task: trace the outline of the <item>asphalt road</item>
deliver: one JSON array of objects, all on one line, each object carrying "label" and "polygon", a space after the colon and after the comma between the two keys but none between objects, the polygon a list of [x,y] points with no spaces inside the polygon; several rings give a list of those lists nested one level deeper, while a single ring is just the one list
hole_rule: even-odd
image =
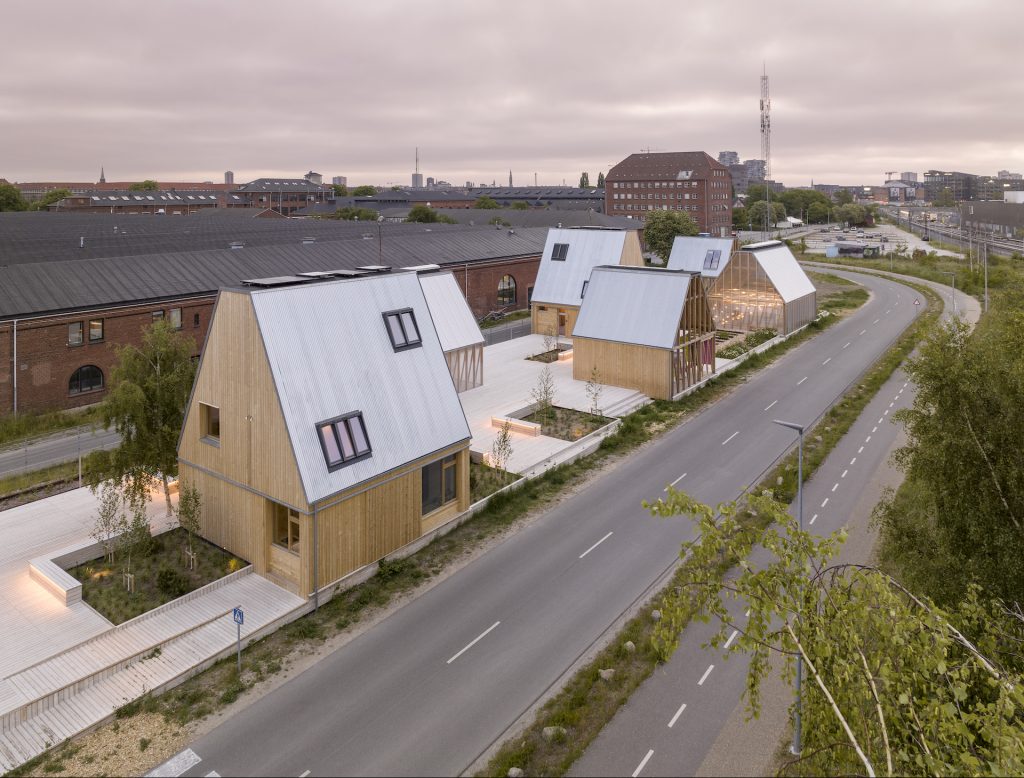
[{"label": "asphalt road", "polygon": [[[740,654],[725,660],[725,652],[702,647],[719,626],[697,622],[685,629],[674,657],[641,686],[573,766],[569,774],[575,776],[629,775],[634,776],[696,775],[722,729],[741,702],[748,663]],[[897,410],[912,405],[915,389],[901,370],[886,383],[804,488],[804,525],[812,531],[825,536],[846,525],[859,500],[889,470],[888,456],[900,431],[890,418]],[[958,311],[968,310],[969,320],[977,320],[977,302],[958,292]],[[742,604],[731,603],[732,624],[741,629],[745,619]],[[948,287],[929,284],[945,295],[944,316],[951,314]],[[762,548],[751,554],[752,564],[764,563],[768,556]],[[846,278],[858,278],[857,274],[839,273]],[[735,743],[737,749],[745,748],[745,744]],[[796,504],[789,509],[796,516]]]},{"label": "asphalt road", "polygon": [[873,298],[858,311],[779,360],[696,417],[631,456],[612,471],[328,657],[197,740],[191,748],[199,760],[186,774],[255,775],[458,775],[472,763],[675,561],[681,541],[691,538],[690,523],[653,519],[640,505],[674,481],[707,503],[735,498],[743,487],[753,482],[792,442],[792,434],[770,422],[775,417],[806,423],[820,414],[890,343],[920,311],[907,288],[883,279],[864,277]]},{"label": "asphalt road", "polygon": [[114,448],[120,439],[117,433],[111,430],[97,430],[86,428],[80,431],[59,433],[35,440],[17,448],[6,448],[0,452],[0,477],[38,470],[48,466],[76,460],[81,452],[83,456],[93,450]]}]

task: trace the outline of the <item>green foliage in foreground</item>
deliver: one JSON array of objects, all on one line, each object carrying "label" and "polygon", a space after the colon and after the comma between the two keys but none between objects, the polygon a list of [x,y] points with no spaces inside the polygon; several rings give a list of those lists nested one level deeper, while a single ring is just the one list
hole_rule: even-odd
[{"label": "green foliage in foreground", "polygon": [[1024,603],[1024,418],[1024,301],[1005,297],[979,323],[972,334],[962,321],[952,321],[933,330],[907,369],[918,389],[913,406],[894,415],[907,431],[908,443],[896,453],[896,463],[907,473],[907,486],[883,501],[875,513],[882,527],[881,560],[909,585],[945,605],[963,599],[972,583],[1007,601]]},{"label": "green foliage in foreground", "polygon": [[[763,528],[744,521],[736,504],[706,505],[670,488],[667,496],[648,506],[657,517],[692,516],[698,540],[683,544],[681,556],[688,560],[689,580],[680,592],[667,595],[653,644],[665,660],[676,650],[680,632],[694,611],[721,625],[709,644],[721,649],[734,626],[742,635],[725,651],[749,656],[746,695],[748,711],[756,716],[760,707],[759,687],[769,672],[772,653],[785,656],[784,678],[793,682],[797,655],[803,658],[805,673],[802,714],[803,756],[786,766],[817,775],[1020,774],[1024,769],[1024,681],[1018,649],[1024,638],[1024,613],[984,602],[973,588],[961,604],[946,611],[909,591],[888,575],[871,567],[831,564],[845,533],[820,538],[798,528],[795,518],[769,492],[749,498],[749,508],[768,525]],[[729,600],[739,600],[751,615],[744,623],[730,625]],[[746,561],[757,545],[770,557],[762,567]],[[740,559],[738,574],[726,578],[722,559]]]}]

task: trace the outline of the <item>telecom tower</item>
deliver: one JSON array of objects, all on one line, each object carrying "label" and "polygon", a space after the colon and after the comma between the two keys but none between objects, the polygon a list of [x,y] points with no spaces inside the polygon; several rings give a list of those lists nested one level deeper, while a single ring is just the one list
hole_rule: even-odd
[{"label": "telecom tower", "polygon": [[764,68],[761,80],[761,96],[760,103],[761,125],[761,151],[765,166],[765,183],[767,204],[765,218],[765,238],[770,237],[771,208],[770,196],[771,192],[770,182],[771,178],[770,107],[769,84],[769,78]]}]

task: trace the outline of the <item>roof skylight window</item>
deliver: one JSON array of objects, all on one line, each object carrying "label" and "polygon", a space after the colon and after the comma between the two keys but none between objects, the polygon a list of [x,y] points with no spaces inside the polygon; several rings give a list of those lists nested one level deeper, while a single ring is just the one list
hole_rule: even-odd
[{"label": "roof skylight window", "polygon": [[708,250],[704,260],[703,269],[708,270],[716,270],[719,268],[722,250]]},{"label": "roof skylight window", "polygon": [[423,345],[421,339],[414,313],[411,308],[383,313],[383,317],[392,346],[396,352]]},{"label": "roof skylight window", "polygon": [[317,424],[318,435],[329,471],[333,471],[345,465],[370,456],[372,452],[361,411],[357,411]]},{"label": "roof skylight window", "polygon": [[551,257],[552,261],[565,261],[567,257],[567,253],[569,248],[569,244],[561,243],[555,243],[553,246],[552,255]]}]

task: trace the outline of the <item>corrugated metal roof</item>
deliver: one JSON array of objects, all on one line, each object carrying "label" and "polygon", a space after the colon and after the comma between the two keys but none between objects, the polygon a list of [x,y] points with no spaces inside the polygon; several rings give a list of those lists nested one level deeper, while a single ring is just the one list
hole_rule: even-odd
[{"label": "corrugated metal roof", "polygon": [[181,252],[140,256],[0,266],[0,320],[70,310],[84,310],[116,304],[212,293],[223,287],[237,286],[243,279],[271,277],[319,270],[330,271],[381,263],[398,268],[421,265],[429,261],[442,265],[466,263],[540,254],[546,229],[524,229],[513,232],[461,227],[453,231],[421,232],[412,235],[386,236],[381,246],[376,240],[345,240],[303,245],[297,241],[285,245],[198,252]]},{"label": "corrugated metal roof", "polygon": [[[616,265],[620,263],[626,238],[628,233],[620,230],[575,228],[573,229],[549,229],[534,288],[532,301],[557,305],[580,306],[583,282],[589,279],[592,269],[600,265]],[[565,260],[559,261],[551,259],[555,244],[568,244],[569,248]]]},{"label": "corrugated metal roof", "polygon": [[603,266],[592,271],[580,311],[572,335],[576,336],[661,348],[673,348],[678,340],[678,330],[690,282],[695,276],[687,272],[650,268]]},{"label": "corrugated metal roof", "polygon": [[[666,267],[671,270],[682,270],[699,273],[705,277],[716,278],[726,266],[731,255],[733,246],[733,238],[698,237],[678,236],[673,241],[672,249]],[[707,251],[721,251],[717,268],[712,267],[704,268]]]},{"label": "corrugated metal roof", "polygon": [[813,293],[816,291],[814,286],[790,250],[784,243],[777,241],[771,241],[745,246],[742,250],[751,252],[764,270],[782,298],[787,303]]},{"label": "corrugated metal roof", "polygon": [[[308,501],[313,503],[470,437],[470,432],[417,276],[410,272],[349,280],[312,283],[276,289],[254,290],[250,293]],[[362,413],[373,455],[329,472],[315,424],[356,410]],[[414,310],[423,346],[395,352],[387,333],[383,312],[407,308]]]},{"label": "corrugated metal roof", "polygon": [[443,351],[447,352],[484,342],[484,338],[463,294],[452,273],[431,273],[418,276]]}]

